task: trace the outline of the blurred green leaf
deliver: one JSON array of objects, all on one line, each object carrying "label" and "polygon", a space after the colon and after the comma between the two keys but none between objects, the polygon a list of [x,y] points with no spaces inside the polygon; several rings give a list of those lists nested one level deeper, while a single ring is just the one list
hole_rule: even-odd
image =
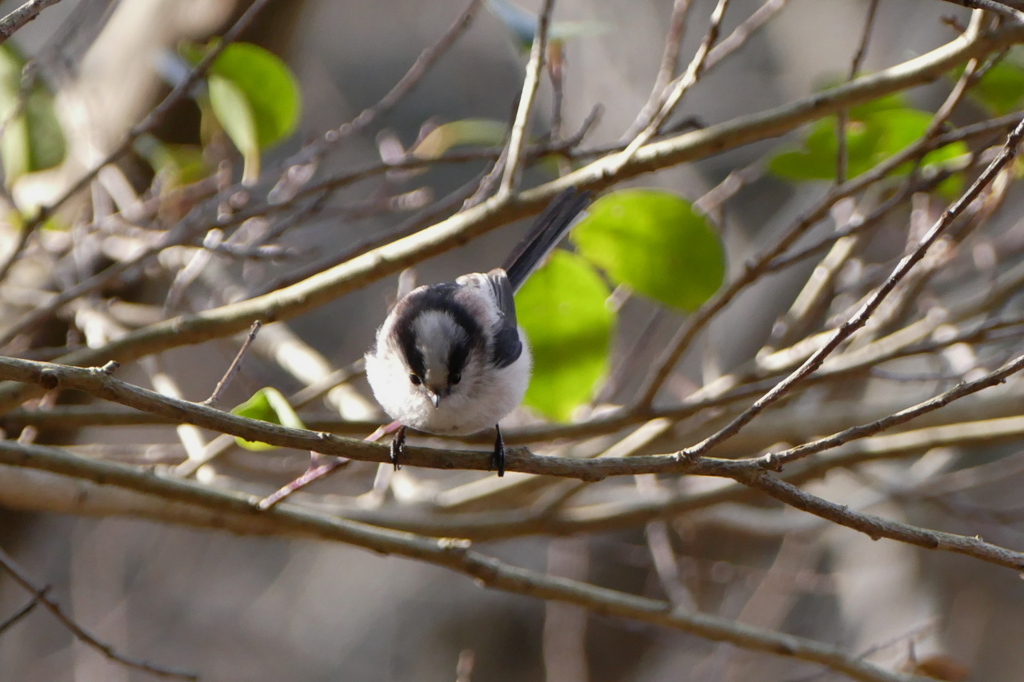
[{"label": "blurred green leaf", "polygon": [[850,108],[850,119],[855,120],[859,120],[871,114],[899,109],[909,108],[909,104],[905,96],[901,93],[893,93]]},{"label": "blurred green leaf", "polygon": [[291,135],[296,129],[301,109],[301,100],[298,85],[294,76],[286,64],[274,54],[258,46],[247,43],[234,43],[226,47],[211,66],[211,75],[219,76],[232,82],[240,90],[251,107],[256,130],[257,143],[261,149],[266,149]]},{"label": "blurred green leaf", "polygon": [[[847,177],[853,178],[865,172],[914,143],[923,136],[932,118],[931,113],[905,107],[894,107],[896,100],[884,97],[870,105],[851,109],[846,129],[847,141]],[[836,117],[830,116],[815,122],[806,137],[801,149],[781,151],[769,161],[769,171],[779,177],[790,181],[833,180],[836,176],[836,162],[838,151],[836,132]],[[927,154],[922,161],[922,166],[935,168],[948,165],[951,161],[968,153],[968,146],[962,142],[956,142]],[[908,174],[914,165],[907,163],[894,170],[894,175]],[[946,183],[957,184],[959,180],[951,178]]]},{"label": "blurred green leaf", "polygon": [[65,232],[71,229],[71,224],[58,215],[54,215],[45,220],[40,229],[56,232]]},{"label": "blurred green leaf", "polygon": [[725,277],[725,253],[717,232],[708,220],[696,212],[689,202],[669,192],[649,189],[617,191],[601,197],[588,210],[588,215],[572,230],[571,237],[581,255],[607,272],[611,279],[670,306],[689,311],[695,310],[719,289]]},{"label": "blurred green leaf", "polygon": [[[250,399],[231,410],[232,414],[294,428],[305,428],[303,423],[286,399],[277,389],[270,387],[264,387],[255,393]],[[237,444],[246,449],[254,451],[264,451],[274,449],[278,446],[236,438]]]},{"label": "blurred green leaf", "polygon": [[[831,179],[835,177],[838,148],[835,133],[835,117],[830,117],[823,122],[819,121],[813,126],[804,143],[804,149],[778,153],[769,163],[769,170],[777,176],[793,181]],[[847,127],[847,175],[852,178],[872,167],[871,159],[875,156],[882,130],[877,126],[867,126],[861,121],[851,121]]]},{"label": "blurred green leaf", "polygon": [[151,135],[143,135],[134,143],[135,151],[148,162],[155,172],[163,174],[168,177],[171,185],[179,186],[193,183],[209,176],[213,170],[209,165],[200,146],[187,144],[167,144]]},{"label": "blurred green leaf", "polygon": [[504,122],[488,119],[463,119],[440,125],[427,134],[410,152],[418,158],[431,159],[441,156],[451,148],[462,145],[474,145],[499,146],[504,140],[508,125]]},{"label": "blurred green leaf", "polygon": [[48,169],[62,163],[66,153],[65,138],[55,112],[53,97],[39,79],[25,94],[21,92],[22,71],[26,60],[9,44],[0,45],[0,121],[6,122],[3,138],[0,142],[0,160],[3,164],[6,181],[8,186],[27,173]]},{"label": "blurred green leaf", "polygon": [[[301,110],[301,96],[296,79],[286,64],[274,54],[258,46],[247,43],[233,43],[225,48],[212,63],[208,80],[210,105],[214,116],[229,137],[242,154],[245,164],[243,181],[250,184],[258,178],[260,153],[291,135],[296,130]],[[208,49],[187,43],[181,46],[181,55],[195,64]]]},{"label": "blurred green leaf", "polygon": [[517,319],[526,332],[534,357],[533,376],[524,403],[550,419],[564,421],[570,418],[574,409],[590,400],[598,381],[606,374],[615,315],[606,304],[610,291],[603,279],[582,257],[563,250],[552,252],[548,262],[530,277],[516,296]]},{"label": "blurred green leaf", "polygon": [[[1005,115],[1021,108],[1024,103],[1024,51],[1015,46],[1004,59],[991,67],[968,92],[969,96],[998,116]],[[963,73],[963,67],[956,72],[957,77]]]},{"label": "blurred green leaf", "polygon": [[209,80],[210,101],[214,114],[228,136],[242,154],[244,163],[242,184],[254,184],[259,177],[260,169],[260,149],[254,111],[241,88],[233,81],[212,73]]}]

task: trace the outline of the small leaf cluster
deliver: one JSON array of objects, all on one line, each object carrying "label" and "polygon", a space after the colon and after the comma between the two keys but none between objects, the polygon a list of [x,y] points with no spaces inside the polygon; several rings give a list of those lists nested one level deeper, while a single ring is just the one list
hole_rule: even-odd
[{"label": "small leaf cluster", "polygon": [[[901,95],[890,95],[853,108],[849,111],[845,127],[846,149],[846,172],[848,179],[857,177],[921,139],[931,123],[932,113],[911,108]],[[799,148],[782,150],[769,161],[769,169],[775,176],[791,181],[835,180],[837,172],[838,141],[836,116],[829,116],[816,121],[810,128]],[[921,167],[928,170],[955,169],[957,160],[968,154],[969,150],[965,142],[957,141],[930,152],[921,159]],[[954,194],[960,189],[961,179],[955,175],[938,188],[944,194]],[[915,166],[909,162],[894,170],[893,176],[907,176]]]}]

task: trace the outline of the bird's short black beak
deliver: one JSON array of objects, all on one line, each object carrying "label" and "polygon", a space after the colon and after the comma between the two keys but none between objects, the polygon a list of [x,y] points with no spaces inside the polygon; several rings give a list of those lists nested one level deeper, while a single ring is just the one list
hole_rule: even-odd
[{"label": "bird's short black beak", "polygon": [[441,401],[441,396],[439,392],[429,391],[427,393],[428,397],[436,409],[438,408]]}]

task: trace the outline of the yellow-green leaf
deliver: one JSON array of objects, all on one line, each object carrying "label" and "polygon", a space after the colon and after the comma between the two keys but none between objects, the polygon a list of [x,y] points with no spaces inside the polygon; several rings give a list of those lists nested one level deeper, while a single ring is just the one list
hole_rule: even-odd
[{"label": "yellow-green leaf", "polygon": [[169,178],[171,185],[177,186],[191,184],[209,176],[213,170],[209,165],[200,146],[187,144],[167,144],[150,135],[142,135],[135,143],[135,150],[142,158],[146,159],[155,171],[163,174]]},{"label": "yellow-green leaf", "polygon": [[23,56],[8,43],[0,45],[0,121],[6,122],[3,138],[0,142],[0,160],[3,164],[6,182],[9,186],[25,174],[54,167],[63,161],[66,151],[64,135],[54,109],[53,97],[40,79],[23,93],[21,87],[22,71],[26,62]]},{"label": "yellow-green leaf", "polygon": [[571,237],[581,255],[604,270],[612,280],[668,305],[687,311],[694,311],[719,289],[725,277],[725,253],[718,233],[707,219],[695,211],[687,200],[664,190],[635,189],[616,192],[601,197],[588,210],[588,215],[572,230]]},{"label": "yellow-green leaf", "polygon": [[[898,103],[890,98],[884,103],[880,101],[872,106],[865,105],[851,110],[846,129],[847,153],[847,176],[853,178],[865,172],[914,143],[923,136],[933,118],[930,113],[906,107],[894,106]],[[785,150],[775,155],[769,162],[769,170],[778,177],[792,181],[831,180],[835,179],[838,148],[836,133],[836,117],[830,116],[813,123],[800,149]],[[954,160],[967,154],[969,150],[965,142],[955,142],[924,155],[921,166],[935,169],[956,167]],[[907,175],[914,165],[907,163],[894,170],[893,175]],[[948,190],[960,180],[953,176],[940,185],[940,191]]]},{"label": "yellow-green leaf", "polygon": [[[231,410],[233,414],[294,428],[305,428],[303,423],[286,399],[277,389],[270,387],[264,387],[255,393],[250,399]],[[236,438],[237,444],[246,449],[256,451],[272,450],[277,447],[265,443]]]},{"label": "yellow-green leaf", "polygon": [[228,136],[242,154],[244,162],[243,184],[254,184],[259,177],[260,167],[260,152],[254,112],[242,89],[235,82],[213,73],[209,78],[210,100],[214,114]]},{"label": "yellow-green leaf", "polygon": [[596,271],[581,257],[563,250],[553,252],[546,264],[531,276],[516,296],[517,317],[529,340],[534,358],[533,376],[524,403],[550,419],[564,421],[570,418],[574,409],[590,400],[598,383],[607,371],[611,338],[615,316],[606,303],[609,293],[608,287]]},{"label": "yellow-green leaf", "polygon": [[[213,115],[243,156],[245,164],[243,181],[251,185],[258,178],[261,152],[291,135],[297,127],[301,110],[301,98],[296,79],[286,64],[274,54],[258,46],[247,43],[233,43],[225,48],[212,63],[208,80],[210,105]],[[202,48],[192,44],[183,44],[181,54],[192,63],[198,62],[209,47]]]},{"label": "yellow-green leaf", "polygon": [[505,137],[507,126],[504,122],[487,119],[463,119],[438,126],[425,136],[411,151],[413,155],[425,159],[437,158],[453,147],[465,145],[477,145],[496,146],[501,144]]},{"label": "yellow-green leaf", "polygon": [[211,66],[210,73],[230,81],[239,89],[249,104],[255,126],[257,143],[260,149],[265,149],[283,140],[295,131],[301,110],[301,98],[296,79],[286,64],[274,54],[256,45],[245,43],[235,43],[226,47]]},{"label": "yellow-green leaf", "polygon": [[[969,96],[996,115],[1004,115],[1019,109],[1024,101],[1024,49],[1016,45],[1007,53],[1006,57],[989,68],[968,92]],[[954,71],[957,78],[964,72],[962,67]]]}]

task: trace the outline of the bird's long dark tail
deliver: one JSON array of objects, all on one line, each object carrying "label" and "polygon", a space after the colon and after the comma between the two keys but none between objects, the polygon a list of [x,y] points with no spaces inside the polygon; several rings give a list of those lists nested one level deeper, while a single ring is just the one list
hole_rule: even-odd
[{"label": "bird's long dark tail", "polygon": [[590,192],[569,188],[557,195],[537,219],[528,234],[513,251],[504,267],[514,291],[518,290],[530,275],[541,265],[548,254],[552,251],[578,220],[582,211],[591,203],[594,195]]}]

